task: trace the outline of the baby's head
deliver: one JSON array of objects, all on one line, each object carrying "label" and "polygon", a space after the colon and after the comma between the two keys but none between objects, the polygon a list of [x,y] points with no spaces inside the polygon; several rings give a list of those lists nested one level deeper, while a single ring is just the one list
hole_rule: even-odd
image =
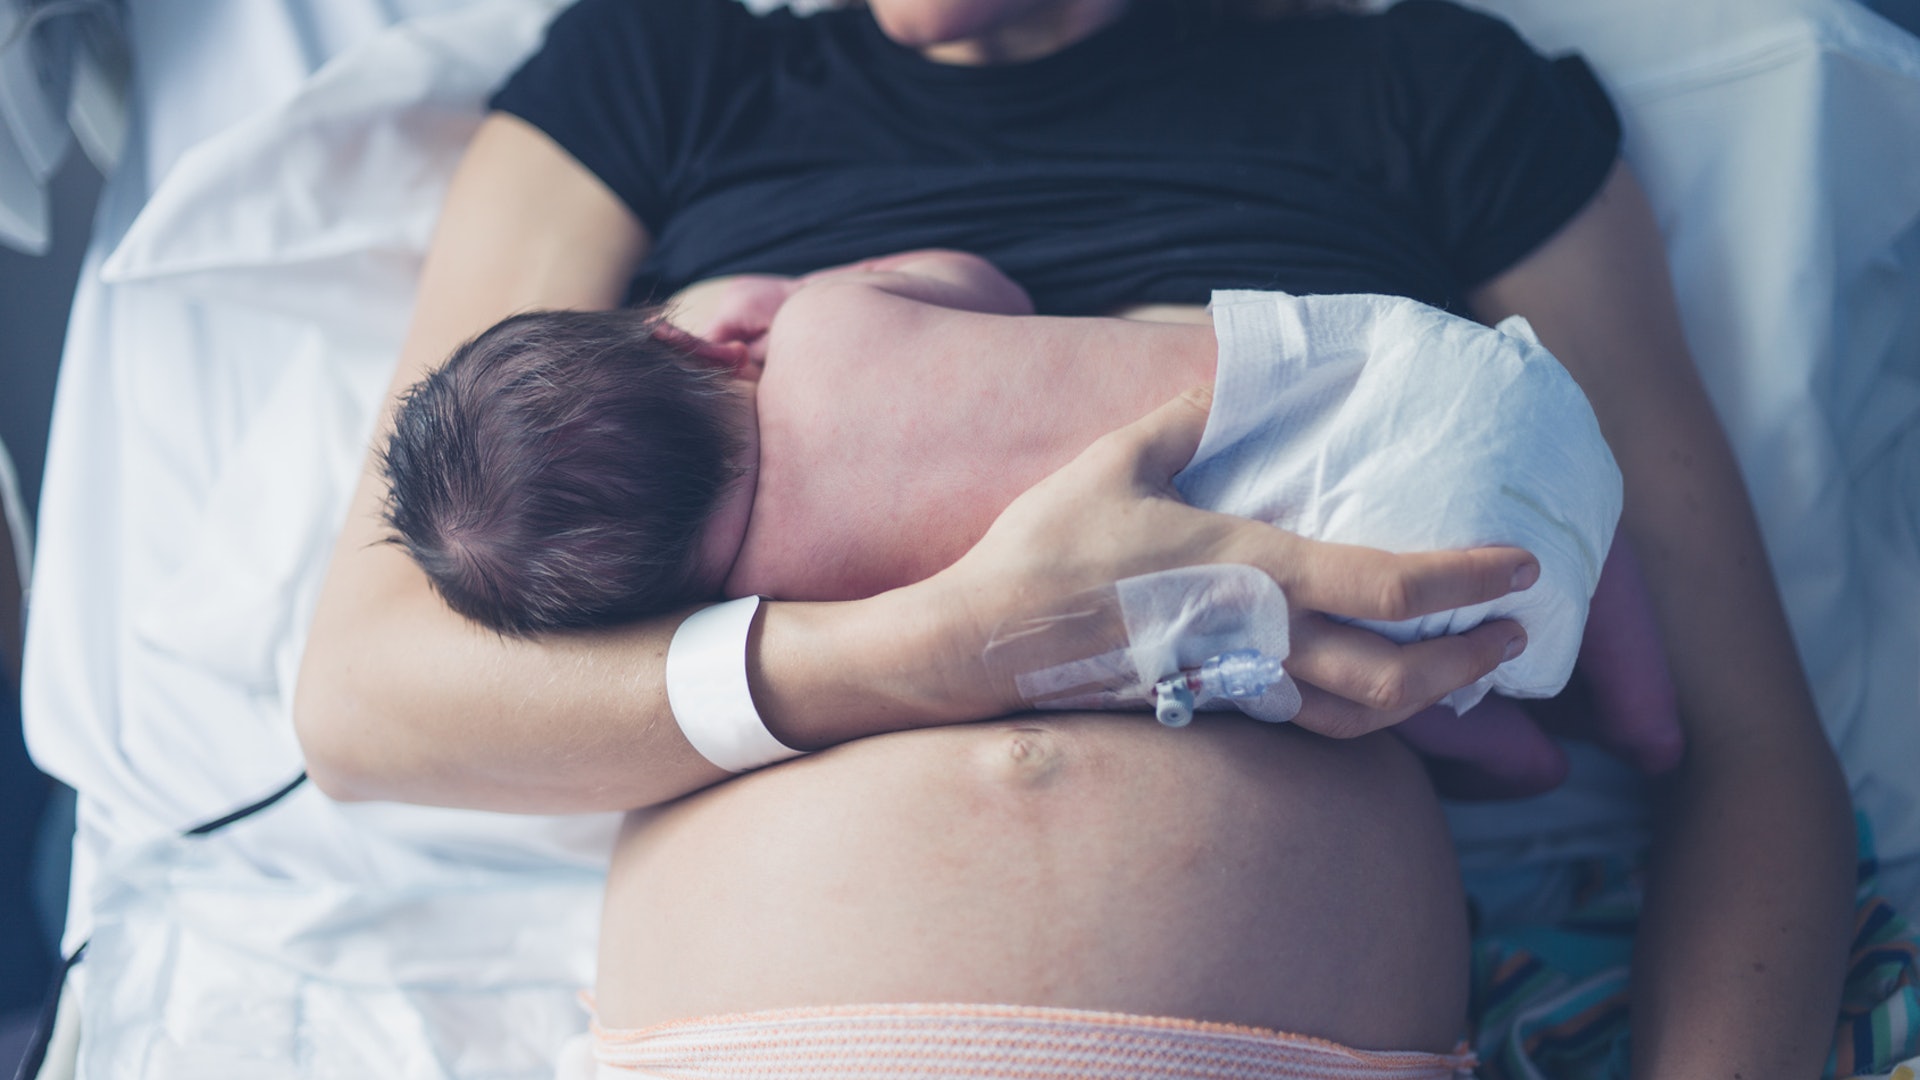
[{"label": "baby's head", "polygon": [[389,487],[387,523],[451,607],[485,626],[510,635],[615,624],[658,614],[713,593],[718,583],[702,579],[701,536],[746,446],[732,370],[699,352],[690,340],[666,327],[657,309],[600,312],[541,311],[508,318],[464,345],[402,398],[382,464]]}]

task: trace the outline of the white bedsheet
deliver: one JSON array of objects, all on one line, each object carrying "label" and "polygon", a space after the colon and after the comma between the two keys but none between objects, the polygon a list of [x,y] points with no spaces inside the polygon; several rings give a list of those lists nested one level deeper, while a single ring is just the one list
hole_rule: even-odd
[{"label": "white bedsheet", "polygon": [[[1624,114],[1627,156],[1647,187],[1664,232],[1689,342],[1742,464],[1821,715],[1841,754],[1858,804],[1872,819],[1885,858],[1920,858],[1920,278],[1920,48],[1915,39],[1847,0],[1753,0],[1673,6],[1651,0],[1596,5],[1552,0],[1479,0],[1478,5],[1507,17],[1542,50],[1581,50],[1597,67]],[[1542,802],[1581,803],[1580,817],[1627,822],[1636,803],[1607,797],[1632,788],[1632,778],[1595,755],[1592,782]],[[1482,840],[1505,834],[1524,847],[1526,814],[1478,807],[1453,816]],[[1479,854],[1504,859],[1514,848],[1503,844]]]},{"label": "white bedsheet", "polygon": [[[541,819],[384,806],[339,808],[311,791],[213,841],[176,842],[171,833],[279,787],[301,767],[287,718],[293,673],[319,575],[396,344],[441,186],[489,85],[534,43],[545,0],[135,0],[136,143],[108,189],[69,335],[46,478],[26,688],[28,736],[38,761],[82,793],[70,943],[94,933],[82,1076],[541,1076],[561,1037],[585,1023],[570,994],[590,977],[592,926],[611,817]],[[1546,49],[1578,46],[1593,59],[1626,115],[1628,155],[1646,180],[1668,237],[1690,338],[1741,456],[1824,717],[1889,858],[1920,856],[1920,304],[1920,46],[1846,0],[1716,0],[1675,9],[1655,0],[1505,0],[1494,5]],[[1469,860],[1554,856],[1629,843],[1638,817],[1619,777],[1597,767],[1537,808],[1458,814]]]}]

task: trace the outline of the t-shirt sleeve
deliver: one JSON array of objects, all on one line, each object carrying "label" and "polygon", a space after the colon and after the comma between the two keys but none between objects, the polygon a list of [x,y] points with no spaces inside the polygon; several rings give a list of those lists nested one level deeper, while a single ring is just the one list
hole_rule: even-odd
[{"label": "t-shirt sleeve", "polygon": [[553,19],[541,46],[490,99],[490,108],[519,117],[542,131],[617,194],[655,235],[669,211],[678,171],[684,166],[686,129],[688,125],[689,57],[725,57],[723,11],[740,6],[704,0],[581,0]]},{"label": "t-shirt sleeve", "polygon": [[1578,213],[1598,191],[1619,155],[1619,118],[1590,68],[1577,55],[1551,59],[1539,55],[1502,21],[1438,0],[1407,0],[1387,13],[1397,113],[1405,129],[1414,194],[1462,292],[1485,282],[1523,259]]}]

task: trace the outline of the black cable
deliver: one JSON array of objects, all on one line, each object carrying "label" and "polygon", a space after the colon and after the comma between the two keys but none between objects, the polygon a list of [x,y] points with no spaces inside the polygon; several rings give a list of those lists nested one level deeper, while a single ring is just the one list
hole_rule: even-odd
[{"label": "black cable", "polygon": [[219,817],[185,830],[181,835],[185,837],[199,837],[211,834],[269,808],[297,790],[307,781],[307,774],[303,771],[292,781],[268,796]]},{"label": "black cable", "polygon": [[34,1030],[14,1074],[14,1080],[35,1080],[43,1066],[52,1038],[60,1000],[68,971],[86,955],[89,943],[82,943],[61,965],[42,1004]]}]

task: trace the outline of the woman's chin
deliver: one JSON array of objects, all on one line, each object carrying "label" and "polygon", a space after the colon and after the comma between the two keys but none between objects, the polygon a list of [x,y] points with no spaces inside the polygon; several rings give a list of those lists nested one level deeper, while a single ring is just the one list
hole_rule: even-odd
[{"label": "woman's chin", "polygon": [[918,50],[959,43],[982,36],[1054,4],[1058,0],[869,0],[869,7],[882,32],[891,40],[904,47]]}]

